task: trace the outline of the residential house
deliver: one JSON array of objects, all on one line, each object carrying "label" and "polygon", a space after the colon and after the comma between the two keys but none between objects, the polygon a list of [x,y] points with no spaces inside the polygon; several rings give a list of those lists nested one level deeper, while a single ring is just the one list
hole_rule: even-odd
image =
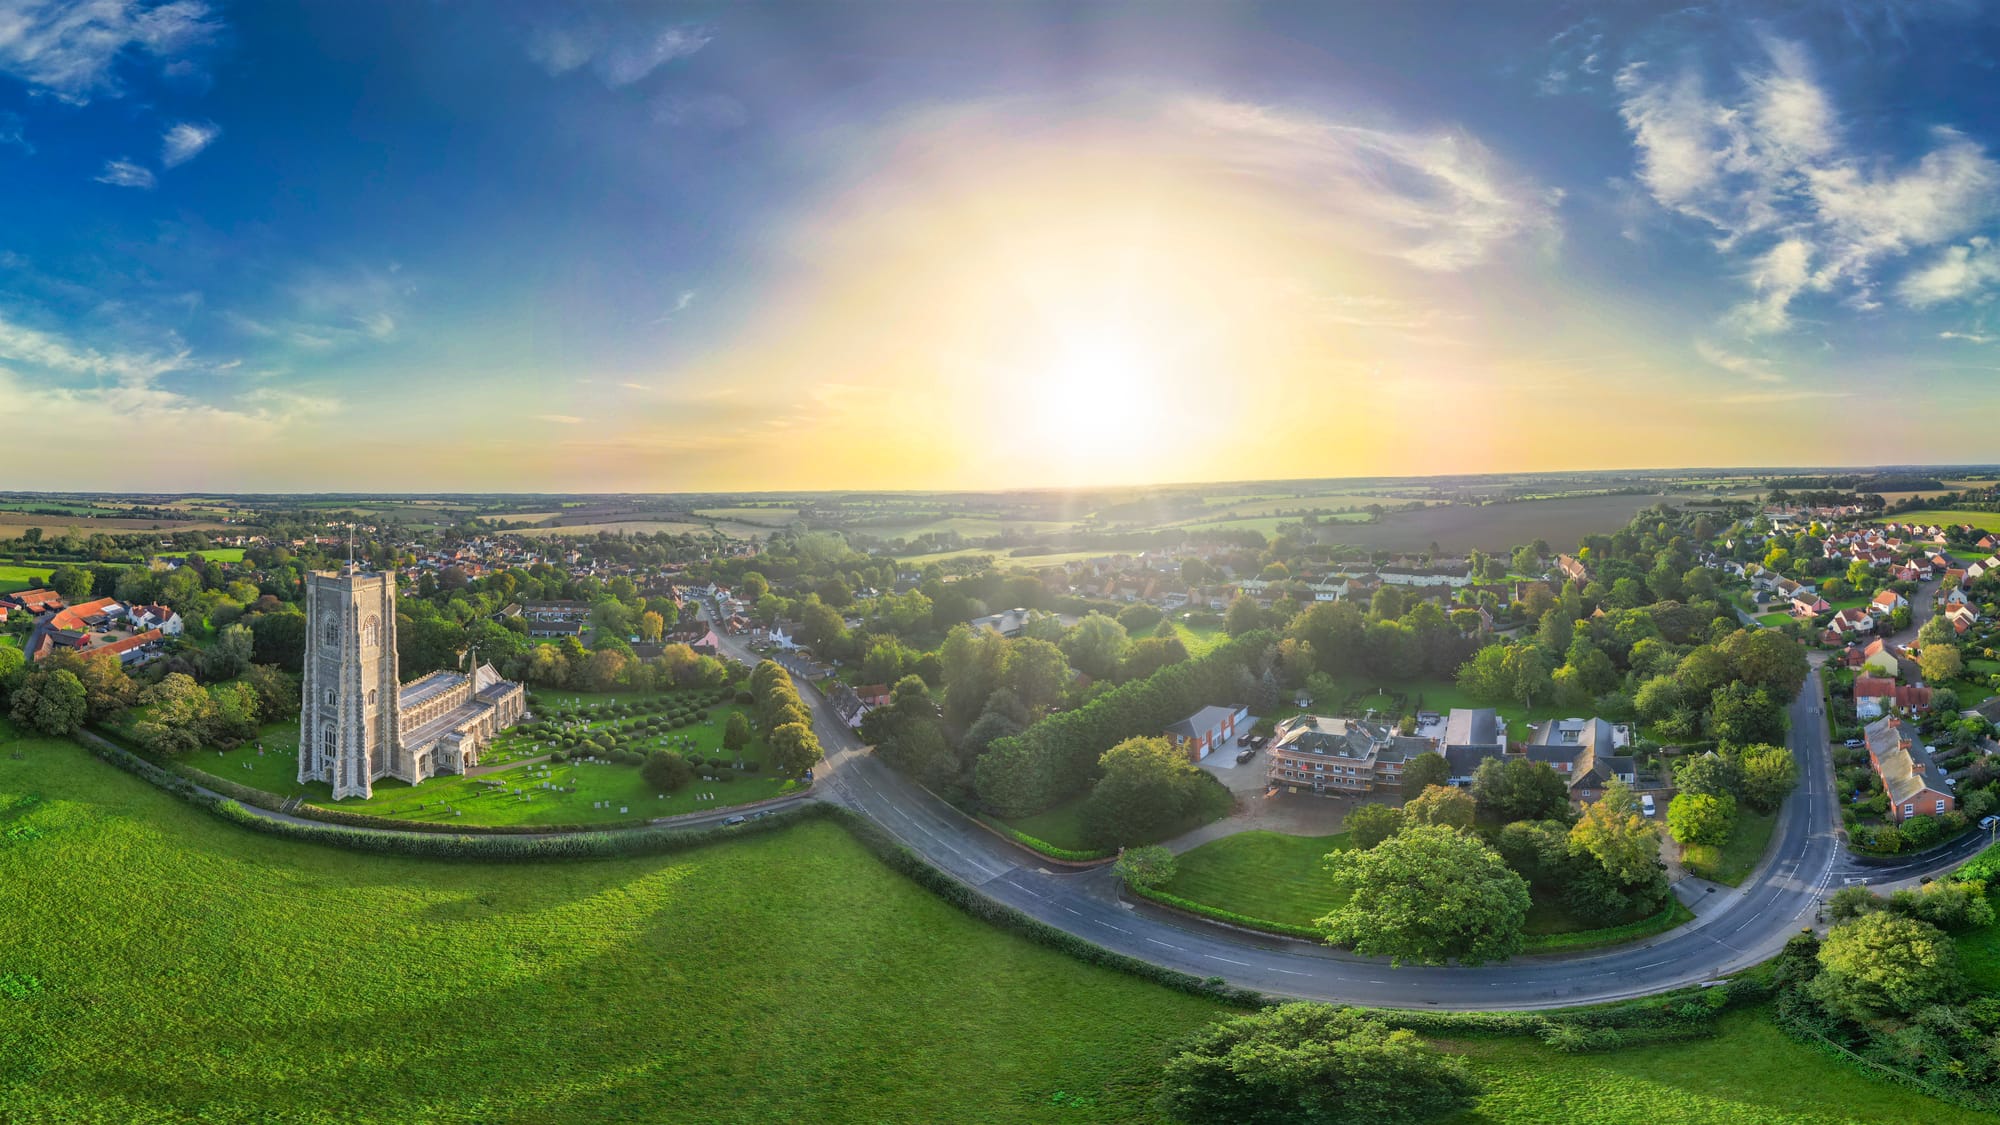
[{"label": "residential house", "polygon": [[1865,740],[1871,763],[1889,797],[1888,815],[1893,822],[1900,823],[1913,815],[1939,815],[1956,808],[1956,799],[1946,782],[1945,773],[1936,764],[1913,725],[1894,716],[1886,716],[1865,727]]},{"label": "residential house", "polygon": [[1814,594],[1807,593],[1794,596],[1791,601],[1791,613],[1800,619],[1809,620],[1832,609],[1831,604]]},{"label": "residential house", "polygon": [[1888,617],[1898,610],[1908,609],[1908,600],[1893,590],[1884,589],[1877,592],[1868,606],[1868,612],[1880,617]]},{"label": "residential house", "polygon": [[1590,581],[1590,572],[1583,562],[1572,556],[1564,554],[1557,558],[1556,569],[1566,581],[1571,581],[1586,584]]},{"label": "residential house", "polygon": [[1870,641],[1861,651],[1861,660],[1857,663],[1876,674],[1893,680],[1901,676],[1903,671],[1903,658],[1901,652],[1885,639],[1879,637]]},{"label": "residential house", "polygon": [[1965,603],[1954,603],[1945,605],[1942,614],[1958,634],[1965,634],[1979,619],[1979,613],[1972,605]]},{"label": "residential house", "polygon": [[845,725],[851,729],[858,728],[869,709],[858,696],[854,688],[842,681],[830,678],[822,682],[822,691],[830,705]]},{"label": "residential house", "polygon": [[65,603],[59,594],[49,589],[35,588],[0,596],[0,600],[33,615],[63,608]]},{"label": "residential house", "polygon": [[1185,719],[1168,726],[1164,733],[1174,746],[1186,753],[1190,762],[1198,762],[1233,741],[1239,728],[1247,731],[1251,721],[1246,706],[1207,706]]},{"label": "residential house", "polygon": [[855,687],[855,691],[862,703],[872,708],[886,706],[890,703],[892,696],[892,690],[890,686],[885,684],[868,684]]},{"label": "residential house", "polygon": [[1455,786],[1469,785],[1480,763],[1486,759],[1504,755],[1507,747],[1506,725],[1494,708],[1453,708],[1445,717],[1437,741],[1437,751],[1444,756],[1449,767],[1448,782]]},{"label": "residential house", "polygon": [[165,636],[175,636],[184,633],[184,624],[180,616],[170,608],[162,605],[132,605],[127,610],[127,620],[131,628],[141,631],[156,628]]},{"label": "residential house", "polygon": [[1534,727],[1522,751],[1529,760],[1544,762],[1564,778],[1573,800],[1587,804],[1599,799],[1613,778],[1630,785],[1636,783],[1636,760],[1620,752],[1630,744],[1631,727],[1597,718],[1549,720]]},{"label": "residential house", "polygon": [[1834,615],[1828,626],[1829,631],[1844,634],[1873,632],[1875,624],[1874,620],[1866,611],[1856,608],[1848,608],[1840,611]]},{"label": "residential house", "polygon": [[1914,712],[1929,709],[1933,689],[1925,686],[1897,684],[1894,680],[1865,675],[1856,677],[1853,688],[1857,718],[1875,719],[1890,711]]},{"label": "residential house", "polygon": [[1032,616],[1028,609],[1017,607],[1012,609],[971,619],[968,624],[974,631],[989,630],[1005,637],[1019,637]]}]

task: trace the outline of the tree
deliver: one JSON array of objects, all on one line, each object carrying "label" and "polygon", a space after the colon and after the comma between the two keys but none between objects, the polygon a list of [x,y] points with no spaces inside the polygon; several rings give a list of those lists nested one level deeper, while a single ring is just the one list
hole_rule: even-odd
[{"label": "tree", "polygon": [[1252,597],[1240,593],[1229,605],[1225,615],[1224,630],[1232,638],[1264,627],[1264,613]]},{"label": "tree", "polygon": [[1003,681],[1032,713],[1038,714],[1059,701],[1068,683],[1070,671],[1069,664],[1058,646],[1045,641],[1023,638],[1010,642],[1003,665]]},{"label": "tree", "polygon": [[1402,810],[1376,802],[1358,805],[1344,818],[1344,827],[1354,847],[1364,850],[1374,847],[1400,831],[1405,821]]},{"label": "tree", "polygon": [[1603,796],[1587,808],[1569,833],[1572,845],[1594,856],[1609,874],[1623,883],[1636,884],[1656,878],[1660,872],[1658,832],[1641,813],[1638,799],[1622,780],[1613,779],[1607,783]]},{"label": "tree", "polygon": [[1933,925],[1888,911],[1869,912],[1833,928],[1822,943],[1818,955],[1821,972],[1808,985],[1808,993],[1831,1013],[1858,1021],[1911,1014],[1923,1006],[1953,998],[1964,988],[1953,941]]},{"label": "tree", "polygon": [[640,615],[637,627],[637,633],[641,641],[647,643],[658,643],[666,627],[665,618],[659,613],[650,610]]},{"label": "tree", "polygon": [[1519,950],[1530,896],[1525,881],[1477,838],[1441,825],[1418,825],[1407,828],[1371,849],[1333,852],[1327,860],[1335,888],[1349,892],[1348,900],[1317,922],[1331,943],[1346,944],[1360,954],[1439,965],[1454,957],[1470,965],[1505,958]]},{"label": "tree", "polygon": [[66,564],[54,568],[48,579],[48,587],[56,592],[66,602],[74,604],[86,600],[92,591],[94,577],[88,569]]},{"label": "tree", "polygon": [[146,705],[145,716],[134,726],[134,733],[141,743],[158,754],[179,755],[200,747],[209,738],[209,728],[215,714],[213,703],[207,691],[191,677],[182,673],[171,673],[146,690],[142,698]]},{"label": "tree", "polygon": [[1748,746],[1739,757],[1742,776],[1740,792],[1745,802],[1757,811],[1767,813],[1776,811],[1797,782],[1799,769],[1792,753],[1787,747],[1765,744]]},{"label": "tree", "polygon": [[1113,618],[1095,612],[1084,617],[1064,639],[1061,649],[1072,665],[1095,679],[1109,680],[1114,677],[1130,646],[1130,640],[1124,627]]},{"label": "tree", "polygon": [[1400,783],[1402,792],[1406,794],[1419,794],[1429,787],[1446,785],[1450,777],[1450,766],[1443,756],[1433,751],[1426,751],[1413,757],[1405,766]]},{"label": "tree", "polygon": [[1956,645],[1942,644],[1930,644],[1922,647],[1918,657],[1919,667],[1927,682],[1940,684],[1957,678],[1963,670],[1963,658],[1960,650]]},{"label": "tree", "polygon": [[649,786],[661,793],[675,792],[693,780],[693,771],[687,760],[679,754],[662,749],[655,749],[649,753],[641,768],[641,776]]},{"label": "tree", "polygon": [[67,736],[80,728],[88,715],[88,701],[86,689],[80,679],[69,669],[43,670],[29,674],[13,694],[10,715],[15,722],[29,725],[41,733],[54,736]]},{"label": "tree", "polygon": [[1568,785],[1548,764],[1521,757],[1504,760],[1489,757],[1481,763],[1474,775],[1473,794],[1479,806],[1490,811],[1503,821],[1555,819],[1562,816],[1569,807]]},{"label": "tree", "polygon": [[791,722],[776,726],[769,735],[770,763],[775,771],[788,777],[800,778],[824,757],[821,745],[808,724],[802,722]]},{"label": "tree", "polygon": [[1447,786],[1430,786],[1404,804],[1403,813],[1408,824],[1442,826],[1461,831],[1470,831],[1475,819],[1475,803],[1473,797],[1464,790]]},{"label": "tree", "polygon": [[1174,1119],[1194,1125],[1401,1125],[1433,1119],[1469,1107],[1481,1089],[1462,1060],[1433,1053],[1413,1031],[1392,1029],[1358,1010],[1318,1004],[1290,1003],[1209,1025],[1185,1040],[1163,1068],[1163,1105]]},{"label": "tree", "polygon": [[1675,767],[1675,784],[1679,792],[1720,796],[1735,796],[1742,783],[1741,772],[1737,760],[1714,752],[1709,752],[1681,759]]},{"label": "tree", "polygon": [[1673,839],[1683,845],[1719,845],[1728,840],[1736,814],[1735,800],[1732,796],[1690,793],[1680,793],[1673,798],[1667,808],[1667,827]]},{"label": "tree", "polygon": [[1139,737],[1125,740],[1104,753],[1099,760],[1101,775],[1080,810],[1084,829],[1093,842],[1102,847],[1129,845],[1157,838],[1183,819],[1198,796],[1197,785],[1209,783],[1202,771],[1187,760],[1186,755],[1164,737]]},{"label": "tree", "polygon": [[1741,746],[1782,741],[1784,734],[1783,709],[1764,688],[1751,688],[1747,682],[1738,681],[1726,685],[1714,693],[1708,716],[1709,732],[1725,746]]},{"label": "tree", "polygon": [[726,721],[722,739],[723,747],[732,751],[740,751],[750,743],[752,734],[749,722],[741,711],[732,711]]},{"label": "tree", "polygon": [[582,681],[587,690],[601,693],[615,690],[626,673],[629,659],[625,653],[616,649],[601,649],[590,654],[582,669]]},{"label": "tree", "polygon": [[769,581],[758,571],[746,571],[738,581],[736,595],[747,604],[754,605],[770,592]]},{"label": "tree", "polygon": [[1177,871],[1177,864],[1173,853],[1163,846],[1151,845],[1124,849],[1115,863],[1114,872],[1125,884],[1142,888],[1159,886],[1173,879]]}]

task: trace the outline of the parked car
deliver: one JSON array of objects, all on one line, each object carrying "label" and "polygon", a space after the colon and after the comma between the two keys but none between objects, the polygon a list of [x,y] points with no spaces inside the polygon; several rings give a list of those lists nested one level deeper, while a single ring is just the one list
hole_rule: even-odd
[{"label": "parked car", "polygon": [[1236,745],[1240,747],[1250,746],[1253,736],[1247,733],[1236,738]]},{"label": "parked car", "polygon": [[726,826],[732,826],[744,824],[748,818],[742,815],[735,815],[725,819],[722,823]]},{"label": "parked car", "polygon": [[1861,747],[1863,743],[1861,739],[1849,738],[1842,744],[1846,747],[1851,748]]},{"label": "parked car", "polygon": [[1642,810],[1645,817],[1650,818],[1656,816],[1656,803],[1652,794],[1644,794],[1641,800]]},{"label": "parked car", "polygon": [[1252,759],[1256,753],[1255,749],[1246,749],[1238,752],[1236,756],[1236,763],[1242,764]]},{"label": "parked car", "polygon": [[2000,815],[1988,815],[1979,821],[1978,825],[1979,829],[1991,831],[1996,826],[2000,826]]}]

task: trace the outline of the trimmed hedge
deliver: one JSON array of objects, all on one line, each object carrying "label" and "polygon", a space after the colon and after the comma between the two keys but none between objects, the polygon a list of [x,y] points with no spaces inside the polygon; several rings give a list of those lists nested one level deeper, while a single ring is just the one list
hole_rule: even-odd
[{"label": "trimmed hedge", "polygon": [[984,814],[975,814],[975,819],[1014,842],[1051,858],[1068,862],[1088,862],[1108,858],[1116,854],[1114,850],[1090,850],[1065,848],[1054,845],[1008,825]]},{"label": "trimmed hedge", "polygon": [[1714,1034],[1719,1017],[1727,1011],[1764,1002],[1773,995],[1773,986],[1760,975],[1743,975],[1713,987],[1681,989],[1657,996],[1588,1007],[1545,1011],[1446,1011],[1383,1009],[1369,1010],[1386,1024],[1437,1037],[1474,1034],[1536,1038],[1563,1053],[1585,1053],[1657,1043],[1703,1038]]},{"label": "trimmed hedge", "polygon": [[1975,881],[1984,882],[1991,886],[2000,881],[2000,845],[1993,845],[1977,854],[1954,871],[1950,877],[1956,881]]},{"label": "trimmed hedge", "polygon": [[1583,949],[1619,944],[1671,930],[1695,916],[1676,900],[1660,912],[1647,918],[1619,926],[1558,934],[1526,935],[1522,952],[1530,954]]}]

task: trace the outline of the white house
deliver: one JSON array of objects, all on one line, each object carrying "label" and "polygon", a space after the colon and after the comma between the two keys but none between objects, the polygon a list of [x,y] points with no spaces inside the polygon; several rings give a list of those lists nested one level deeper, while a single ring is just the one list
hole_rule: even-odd
[{"label": "white house", "polygon": [[1908,607],[1907,599],[1893,590],[1883,589],[1876,594],[1868,606],[1869,612],[1878,616],[1886,617],[1897,611]]}]

